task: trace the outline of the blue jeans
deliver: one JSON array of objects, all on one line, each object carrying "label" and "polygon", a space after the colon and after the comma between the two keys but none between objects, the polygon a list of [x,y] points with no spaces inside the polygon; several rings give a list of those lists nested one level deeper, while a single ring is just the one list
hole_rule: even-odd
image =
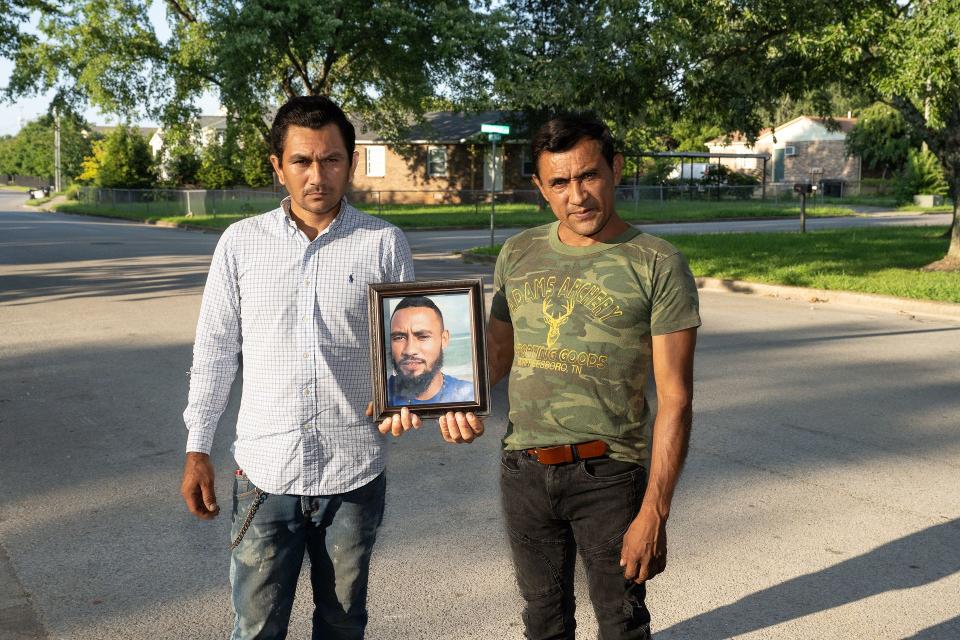
[{"label": "blue jeans", "polygon": [[641,466],[604,457],[558,465],[543,465],[524,452],[504,451],[501,460],[501,487],[502,501],[518,586],[525,603],[523,615],[526,637],[532,640],[572,640],[575,636],[574,570],[578,548],[585,568],[590,596],[598,623],[600,640],[648,640],[650,636],[650,615],[645,605],[645,586],[625,579],[619,563],[623,536],[639,510],[646,485],[646,472]]},{"label": "blue jeans", "polygon": [[[305,550],[310,556],[314,605],[313,640],[358,640],[363,638],[367,619],[366,600],[369,565],[377,530],[383,518],[386,481],[382,474],[368,484],[348,493],[328,496],[268,495],[257,512],[241,543],[232,552],[230,573],[233,606],[237,617],[231,640],[285,639]],[[244,476],[235,476],[231,540],[235,539],[255,498],[255,486]]]}]

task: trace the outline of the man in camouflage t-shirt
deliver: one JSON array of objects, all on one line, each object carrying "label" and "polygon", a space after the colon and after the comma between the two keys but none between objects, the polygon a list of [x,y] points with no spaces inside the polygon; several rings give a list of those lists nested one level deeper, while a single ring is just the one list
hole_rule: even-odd
[{"label": "man in camouflage t-shirt", "polygon": [[[643,583],[663,570],[666,559],[666,521],[687,448],[692,412],[693,355],[699,321],[697,287],[683,256],[669,243],[629,227],[616,213],[614,189],[621,176],[623,157],[614,153],[611,132],[595,118],[570,116],[552,119],[536,135],[532,144],[536,183],[558,221],[520,233],[506,242],[496,265],[493,303],[488,331],[490,377],[494,383],[509,372],[509,426],[503,441],[501,484],[504,511],[520,591],[526,602],[524,620],[528,639],[575,637],[573,581],[576,550],[581,553],[602,640],[651,637]],[[654,421],[644,394],[651,362],[657,383],[658,411]]]}]

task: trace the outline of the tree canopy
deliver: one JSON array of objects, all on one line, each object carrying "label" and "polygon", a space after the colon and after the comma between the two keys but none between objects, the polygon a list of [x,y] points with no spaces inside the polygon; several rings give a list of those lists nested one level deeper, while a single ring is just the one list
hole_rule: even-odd
[{"label": "tree canopy", "polygon": [[[53,179],[54,173],[54,117],[47,115],[26,124],[16,135],[6,139],[1,145],[0,158],[0,174],[30,176]],[[68,180],[80,175],[83,158],[91,152],[91,133],[87,124],[80,118],[70,115],[65,115],[60,118],[61,138],[61,165],[62,175]]]},{"label": "tree canopy", "polygon": [[910,150],[918,146],[900,113],[887,105],[878,103],[863,111],[857,123],[847,136],[846,143],[849,153],[860,156],[863,163],[868,169],[882,171],[884,179],[888,174],[899,172],[904,166]]},{"label": "tree canopy", "polygon": [[152,152],[147,142],[137,129],[125,124],[116,127],[102,139],[94,143],[92,153],[83,161],[83,174],[79,177],[86,182],[90,182],[99,187],[114,188],[148,188],[155,182],[155,175]]},{"label": "tree canopy", "polygon": [[399,0],[383,4],[361,0],[292,0],[282,3],[266,0],[226,3],[209,0],[167,0],[171,37],[161,42],[148,18],[149,0],[61,0],[58,10],[40,8],[39,36],[14,45],[15,70],[6,92],[12,96],[56,88],[61,102],[87,102],[104,110],[129,116],[151,115],[168,126],[185,125],[194,114],[192,100],[208,90],[215,92],[224,106],[239,119],[266,133],[265,115],[288,97],[309,94],[331,95],[349,112],[377,125],[379,131],[398,131],[422,114],[427,99],[441,93],[458,103],[480,95],[487,42],[498,42],[496,15],[472,7],[469,0]]}]

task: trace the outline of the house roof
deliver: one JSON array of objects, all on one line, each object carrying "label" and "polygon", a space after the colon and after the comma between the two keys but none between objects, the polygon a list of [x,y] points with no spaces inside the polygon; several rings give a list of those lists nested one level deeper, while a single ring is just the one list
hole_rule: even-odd
[{"label": "house roof", "polygon": [[226,116],[222,115],[202,115],[197,118],[199,128],[202,129],[211,128],[217,130],[226,130],[227,122]]},{"label": "house roof", "polygon": [[[415,143],[458,143],[463,140],[479,135],[482,123],[511,123],[514,132],[507,141],[518,141],[517,134],[526,131],[517,125],[522,125],[522,118],[519,114],[503,111],[487,111],[470,113],[447,111],[436,111],[424,113],[424,122],[413,126],[406,136],[406,142]],[[356,142],[361,143],[386,142],[385,138],[377,131],[375,126],[369,126],[357,117],[349,116],[356,129]],[[200,129],[222,130],[226,128],[226,117],[221,115],[202,115],[197,118]],[[264,119],[272,123],[273,114]],[[157,128],[150,128],[150,136]]]},{"label": "house roof", "polygon": [[[118,125],[92,125],[89,129],[93,132],[98,133],[103,135],[107,135],[117,128]],[[133,126],[133,128],[139,131],[142,137],[149,140],[157,130],[157,127],[137,126]]]},{"label": "house roof", "polygon": [[[445,111],[437,111],[424,114],[424,122],[413,126],[406,136],[406,142],[417,143],[431,142],[442,143],[458,143],[479,134],[483,123],[511,123],[516,131],[520,118],[519,114],[502,111],[488,111],[472,113]],[[351,118],[357,130],[357,142],[364,143],[385,141],[383,137],[372,127],[368,127],[357,119]]]},{"label": "house roof", "polygon": [[[772,128],[764,128],[757,135],[758,140],[763,137],[784,129],[804,119],[820,124],[830,130],[832,120],[844,134],[849,134],[856,124],[858,119],[851,117],[823,117],[802,115]],[[709,146],[737,144],[744,144],[749,145],[749,141],[744,133],[738,131],[725,136],[721,136],[710,140],[705,143]]]}]

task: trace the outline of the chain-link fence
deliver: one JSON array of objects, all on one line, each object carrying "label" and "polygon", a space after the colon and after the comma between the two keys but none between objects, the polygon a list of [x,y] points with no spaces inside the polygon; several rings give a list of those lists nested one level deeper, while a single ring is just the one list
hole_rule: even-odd
[{"label": "chain-link fence", "polygon": [[542,203],[542,198],[536,189],[492,192],[481,190],[446,190],[438,191],[387,190],[354,191],[347,195],[350,202],[371,213],[383,214],[395,210],[414,208],[428,208],[432,206],[446,206],[455,205],[467,208],[473,208],[476,213],[488,211],[492,202],[497,205],[536,204]]},{"label": "chain-link fence", "polygon": [[32,188],[39,188],[52,187],[53,183],[53,179],[46,177],[16,175],[5,175],[0,177],[4,180],[4,184]]},{"label": "chain-link fence", "polygon": [[[285,191],[241,189],[211,190],[149,189],[107,189],[81,186],[78,195],[80,202],[90,204],[103,213],[137,217],[206,216],[239,216],[254,215],[273,209],[287,195]],[[798,200],[792,184],[782,183],[743,186],[712,183],[652,185],[622,185],[616,188],[617,207],[621,214],[644,218],[646,213],[676,211],[680,217],[686,209],[707,210],[716,205],[717,210],[742,210],[747,216],[752,209],[772,209],[797,206]],[[374,190],[349,192],[348,199],[359,208],[377,215],[410,212],[453,211],[481,214],[490,212],[492,206],[519,209],[530,207],[546,208],[546,204],[536,188],[494,192],[479,190]],[[822,181],[815,195],[807,200],[810,206],[819,207],[857,203],[868,204],[873,201],[888,205],[883,199],[890,191],[871,183]]]},{"label": "chain-link fence", "polygon": [[[95,205],[98,210],[107,213],[125,213],[159,217],[182,216],[254,215],[276,208],[279,202],[287,195],[286,191],[268,191],[237,189],[219,190],[133,189],[112,189],[89,187],[80,187],[77,198],[82,203]],[[392,190],[388,191],[352,191],[347,196],[350,202],[372,213],[384,214],[394,210],[427,207],[434,205],[454,205],[465,206],[479,212],[488,210],[492,201],[498,204],[536,204],[540,200],[537,190],[518,190],[493,193],[479,190],[409,191]]]},{"label": "chain-link fence", "polygon": [[89,187],[81,187],[78,192],[78,199],[81,203],[94,205],[105,213],[124,213],[159,217],[182,216],[253,215],[275,208],[277,204],[286,194],[281,192],[239,189],[215,190],[141,189],[112,189]]}]

